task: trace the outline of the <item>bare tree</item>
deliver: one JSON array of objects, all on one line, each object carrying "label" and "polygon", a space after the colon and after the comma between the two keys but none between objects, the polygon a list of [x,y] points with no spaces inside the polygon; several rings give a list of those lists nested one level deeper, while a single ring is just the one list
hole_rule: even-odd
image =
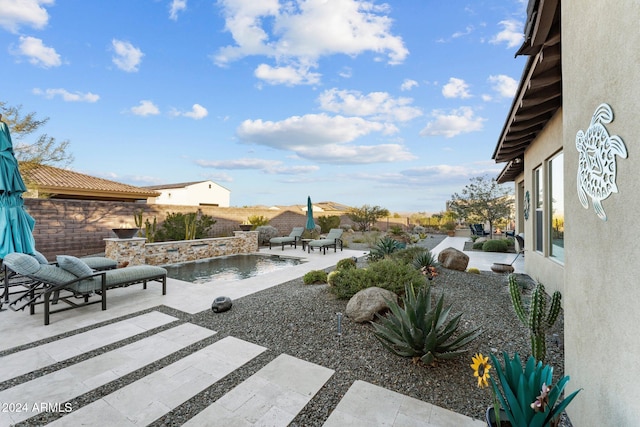
[{"label": "bare tree", "polygon": [[54,138],[44,134],[38,137],[35,141],[29,142],[27,140],[37,129],[43,126],[48,122],[49,118],[38,119],[35,112],[31,112],[23,115],[21,111],[22,106],[7,106],[6,101],[0,101],[0,113],[4,122],[6,123],[11,133],[16,157],[20,163],[22,169],[28,168],[37,165],[47,165],[66,166],[73,161],[73,156],[68,152],[69,140],[59,142]]}]

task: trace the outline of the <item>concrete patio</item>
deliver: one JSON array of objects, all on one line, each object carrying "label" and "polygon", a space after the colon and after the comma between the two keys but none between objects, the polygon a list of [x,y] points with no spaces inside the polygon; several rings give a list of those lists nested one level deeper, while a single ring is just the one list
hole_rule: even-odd
[{"label": "concrete patio", "polygon": [[[329,268],[342,258],[365,256],[367,252],[350,250],[325,253],[308,253],[292,248],[284,251],[261,248],[261,252],[306,258],[306,263],[264,275],[239,281],[217,283],[209,286],[168,279],[167,296],[162,296],[159,287],[152,284],[144,292],[139,286],[108,291],[108,310],[102,312],[97,304],[52,315],[50,326],[43,326],[42,310],[31,317],[27,312],[3,311],[0,315],[0,351],[3,355],[0,365],[0,402],[13,403],[12,410],[0,411],[0,426],[16,424],[44,411],[64,412],[52,425],[147,425],[200,392],[264,351],[264,347],[232,337],[226,337],[80,408],[68,408],[64,403],[195,343],[214,337],[218,333],[153,309],[162,305],[190,315],[208,310],[215,296],[225,295],[236,299],[302,276],[306,271]],[[188,425],[255,425],[286,426],[333,374],[333,370],[282,354],[189,421]],[[481,426],[485,423],[362,381],[356,381],[325,422],[326,426],[358,425],[405,426]],[[488,271],[493,262],[511,263],[515,255],[474,252],[466,252],[470,257],[469,266]],[[463,248],[466,238],[448,237],[433,250],[435,254],[447,247]],[[116,347],[83,361],[82,354],[108,346]],[[116,342],[139,335],[143,337],[118,348]],[[55,370],[55,364],[77,357],[78,361]],[[523,272],[523,260],[521,256],[514,264],[516,272]],[[36,378],[20,380],[22,375],[37,372]]]}]

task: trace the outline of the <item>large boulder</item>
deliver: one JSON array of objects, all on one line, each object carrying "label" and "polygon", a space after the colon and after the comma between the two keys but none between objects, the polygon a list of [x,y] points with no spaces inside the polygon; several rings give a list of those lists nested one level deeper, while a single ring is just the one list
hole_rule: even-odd
[{"label": "large boulder", "polygon": [[348,318],[355,322],[365,322],[373,320],[376,313],[388,310],[389,307],[385,299],[396,302],[398,298],[396,294],[388,290],[377,287],[369,287],[358,292],[348,302],[345,313]]},{"label": "large boulder", "polygon": [[451,247],[449,247],[441,251],[438,256],[438,261],[444,268],[461,271],[466,271],[469,261],[469,257],[461,251]]}]

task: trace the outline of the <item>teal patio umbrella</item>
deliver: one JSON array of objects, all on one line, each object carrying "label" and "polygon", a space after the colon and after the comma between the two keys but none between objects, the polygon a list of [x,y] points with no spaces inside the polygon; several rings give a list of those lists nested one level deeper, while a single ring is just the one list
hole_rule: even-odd
[{"label": "teal patio umbrella", "polygon": [[9,130],[6,124],[1,119],[2,117],[0,113],[0,259],[4,259],[8,253],[17,252],[33,254],[35,250],[35,243],[32,232],[36,221],[25,211],[22,193],[26,191],[26,187],[19,172],[18,163],[13,151],[13,147]]},{"label": "teal patio umbrella", "polygon": [[310,196],[308,196],[307,207],[307,219],[305,228],[312,231],[315,230],[315,224],[313,216],[313,209],[311,201]]}]

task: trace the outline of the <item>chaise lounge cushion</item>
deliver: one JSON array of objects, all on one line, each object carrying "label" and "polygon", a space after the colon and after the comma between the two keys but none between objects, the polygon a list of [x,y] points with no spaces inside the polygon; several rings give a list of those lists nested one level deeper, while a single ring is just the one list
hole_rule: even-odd
[{"label": "chaise lounge cushion", "polygon": [[93,270],[84,262],[78,258],[73,256],[65,255],[58,255],[56,258],[58,265],[63,269],[71,273],[77,277],[82,277],[89,276],[93,274]]},{"label": "chaise lounge cushion", "polygon": [[342,251],[342,246],[341,237],[343,233],[343,230],[339,228],[335,229],[331,229],[326,237],[322,239],[317,239],[312,241],[307,244],[310,249],[315,248],[320,248],[333,247],[337,249],[337,244],[339,244]]},{"label": "chaise lounge cushion", "polygon": [[167,275],[167,270],[161,267],[148,265],[133,265],[135,266],[130,266],[113,270],[106,271],[106,284],[107,288],[126,285],[132,283],[138,283],[144,280],[148,280],[162,276]]}]

